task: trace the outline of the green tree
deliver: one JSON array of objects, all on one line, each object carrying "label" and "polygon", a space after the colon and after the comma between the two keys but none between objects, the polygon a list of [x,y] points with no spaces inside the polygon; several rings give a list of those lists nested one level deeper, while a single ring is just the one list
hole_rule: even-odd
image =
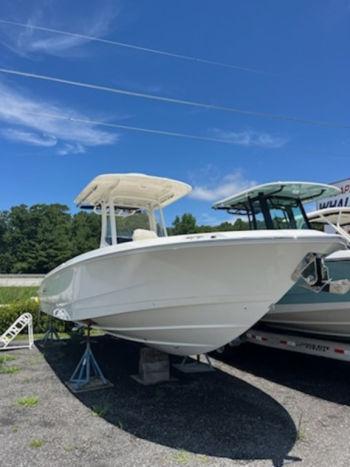
[{"label": "green tree", "polygon": [[233,230],[239,230],[237,231],[245,230],[249,230],[249,226],[248,222],[243,221],[241,218],[237,218],[233,225]]},{"label": "green tree", "polygon": [[93,250],[99,247],[100,239],[100,228],[101,218],[98,214],[81,211],[76,214],[72,217],[71,230],[72,254],[73,257],[91,250]]},{"label": "green tree", "polygon": [[42,204],[32,206],[29,210],[34,231],[34,241],[33,250],[36,259],[32,262],[31,273],[33,269],[36,271],[47,272],[54,268],[58,265],[72,257],[73,251],[71,239],[71,218],[67,206],[59,204],[55,204],[47,205]]},{"label": "green tree", "polygon": [[190,213],[186,213],[181,216],[182,217],[176,216],[172,224],[172,228],[171,228],[169,233],[172,235],[178,235],[196,233],[198,232],[198,227],[196,222],[196,218],[191,214]]},{"label": "green tree", "polygon": [[23,205],[13,207],[8,214],[6,222],[6,230],[3,236],[3,253],[0,259],[0,264],[2,272],[23,273],[33,273],[38,272],[45,273],[49,271],[72,256],[72,248],[70,236],[70,230],[71,218],[67,207],[59,204],[46,205],[42,204],[30,207]]},{"label": "green tree", "polygon": [[26,205],[21,205],[11,208],[6,219],[6,231],[3,236],[4,246],[4,252],[1,261],[3,272],[30,272],[31,268],[31,260],[34,256],[32,252],[34,229],[31,223],[28,208]]},{"label": "green tree", "polygon": [[8,250],[8,233],[7,235],[8,230],[9,214],[6,210],[0,213],[0,272],[7,273],[11,272],[13,259],[11,255]]}]

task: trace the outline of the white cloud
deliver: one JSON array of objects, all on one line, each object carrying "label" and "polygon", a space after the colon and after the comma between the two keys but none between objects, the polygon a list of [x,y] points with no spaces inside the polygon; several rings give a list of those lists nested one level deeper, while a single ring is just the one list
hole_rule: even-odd
[{"label": "white cloud", "polygon": [[71,144],[69,143],[67,143],[57,150],[57,153],[60,155],[79,154],[85,153],[86,151],[84,147],[84,146],[79,143]]},{"label": "white cloud", "polygon": [[225,130],[214,128],[216,129],[211,130],[211,134],[215,135],[215,137],[222,139],[228,142],[242,146],[250,147],[273,148],[279,148],[285,145],[289,140],[280,136],[275,135],[265,132],[260,132],[251,130],[235,131]]},{"label": "white cloud", "polygon": [[[20,47],[23,48],[29,52],[39,52],[54,55],[63,55],[67,50],[76,49],[90,41],[85,38],[74,36],[66,36],[54,33],[39,32],[29,28],[26,33],[21,39]],[[102,13],[99,18],[84,22],[78,32],[83,35],[98,37],[104,36],[108,31],[111,18]]]},{"label": "white cloud", "polygon": [[87,9],[86,14],[67,14],[70,8],[70,0],[51,0],[53,1],[41,3],[41,7],[34,10],[23,5],[21,9],[22,21],[18,16],[18,10],[14,10],[7,18],[26,24],[27,28],[4,24],[0,24],[0,39],[2,43],[15,53],[26,56],[33,54],[45,54],[57,56],[77,56],[83,53],[79,48],[89,42],[89,38],[59,34],[52,32],[33,29],[35,25],[51,29],[70,31],[79,34],[94,37],[104,37],[110,30],[111,24],[119,12],[112,1],[106,0],[94,8],[90,5]]},{"label": "white cloud", "polygon": [[195,199],[203,201],[216,201],[223,198],[230,196],[252,186],[256,185],[255,181],[245,179],[241,171],[238,170],[234,172],[225,176],[218,180],[213,181],[208,184],[203,185],[195,184],[192,192],[190,196]]},{"label": "white cloud", "polygon": [[[57,146],[57,152],[66,154],[71,153],[83,153],[87,147],[115,144],[119,138],[118,134],[101,130],[95,125],[88,122],[89,118],[69,108],[59,106],[50,102],[33,98],[0,82],[0,120],[10,126],[0,132],[2,136],[8,140],[44,146]],[[68,119],[86,120],[86,122],[77,122]]]},{"label": "white cloud", "polygon": [[15,129],[16,128],[6,128],[1,131],[1,135],[10,141],[27,143],[33,145],[37,146],[50,147],[57,145],[57,140],[54,136],[50,135],[42,135],[28,131]]}]

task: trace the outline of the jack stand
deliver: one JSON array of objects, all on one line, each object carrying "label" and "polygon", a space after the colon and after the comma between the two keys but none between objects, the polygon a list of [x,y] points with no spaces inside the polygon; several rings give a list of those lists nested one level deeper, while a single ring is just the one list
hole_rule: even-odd
[{"label": "jack stand", "polygon": [[42,345],[46,347],[47,343],[56,342],[60,340],[58,333],[53,324],[53,321],[51,317],[49,319],[49,323],[48,328],[46,332],[43,337]]},{"label": "jack stand", "polygon": [[150,385],[158,383],[163,382],[175,381],[175,378],[171,378],[170,374],[169,355],[167,354],[151,348],[146,347],[140,349],[139,368],[139,374],[130,376],[136,381],[144,385]]},{"label": "jack stand", "polygon": [[[180,364],[173,364],[173,367],[180,371],[184,373],[198,373],[211,372],[215,371],[207,354],[203,354],[207,362],[207,364],[200,361],[200,355],[196,355],[196,359],[195,361],[192,357],[184,357],[184,358]],[[192,362],[186,363],[186,362],[190,358],[191,358]]]},{"label": "jack stand", "polygon": [[86,344],[86,348],[84,353],[73,373],[70,379],[66,384],[72,392],[76,393],[100,389],[104,389],[114,386],[104,376],[92,352],[90,340],[90,324],[87,328]]}]

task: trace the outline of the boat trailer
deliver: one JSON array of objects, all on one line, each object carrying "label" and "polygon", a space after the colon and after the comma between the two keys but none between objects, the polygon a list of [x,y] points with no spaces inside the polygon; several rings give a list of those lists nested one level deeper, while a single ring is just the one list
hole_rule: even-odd
[{"label": "boat trailer", "polygon": [[350,361],[350,343],[346,343],[338,341],[334,341],[319,339],[305,335],[296,335],[292,333],[285,333],[270,331],[265,331],[252,328],[243,337],[240,342],[234,342],[228,345],[235,346],[240,343],[247,342],[267,347],[285,350],[311,355],[334,359],[344,361]]}]

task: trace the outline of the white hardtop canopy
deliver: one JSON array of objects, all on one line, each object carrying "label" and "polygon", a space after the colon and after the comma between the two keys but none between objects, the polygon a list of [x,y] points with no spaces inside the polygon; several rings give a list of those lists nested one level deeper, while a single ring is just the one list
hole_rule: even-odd
[{"label": "white hardtop canopy", "polygon": [[307,213],[307,216],[310,222],[314,222],[324,224],[333,224],[343,226],[350,225],[350,207],[337,207],[331,208],[322,209]]},{"label": "white hardtop canopy", "polygon": [[133,173],[127,173],[125,174],[107,174],[99,175],[90,182],[75,199],[75,203],[82,208],[93,208],[101,206],[103,204],[113,205],[119,208],[134,208],[151,210],[164,207],[176,201],[191,192],[191,186],[182,182],[166,178]]},{"label": "white hardtop canopy", "polygon": [[330,208],[322,209],[307,213],[308,218],[311,223],[313,222],[321,224],[330,226],[344,238],[345,238],[350,245],[350,235],[348,231],[343,228],[350,225],[350,208],[346,207],[336,207],[334,208]]},{"label": "white hardtop canopy", "polygon": [[160,215],[160,225],[164,235],[168,235],[162,208],[172,203],[191,192],[191,186],[179,181],[165,178],[132,173],[126,174],[105,174],[96,177],[85,187],[75,200],[77,206],[94,210],[101,213],[102,218],[101,225],[100,247],[117,244],[118,240],[116,221],[116,215],[133,214],[142,210],[146,210],[149,222],[150,231],[139,229],[134,230],[133,240],[141,237],[154,238],[157,234],[158,229],[155,211],[158,210]]},{"label": "white hardtop canopy", "polygon": [[325,184],[304,182],[290,181],[279,181],[260,185],[253,187],[214,203],[213,208],[216,209],[244,209],[246,203],[249,199],[258,197],[261,194],[266,196],[273,195],[284,197],[297,199],[303,202],[315,201],[322,198],[338,195],[341,191],[340,188],[330,185]]}]

